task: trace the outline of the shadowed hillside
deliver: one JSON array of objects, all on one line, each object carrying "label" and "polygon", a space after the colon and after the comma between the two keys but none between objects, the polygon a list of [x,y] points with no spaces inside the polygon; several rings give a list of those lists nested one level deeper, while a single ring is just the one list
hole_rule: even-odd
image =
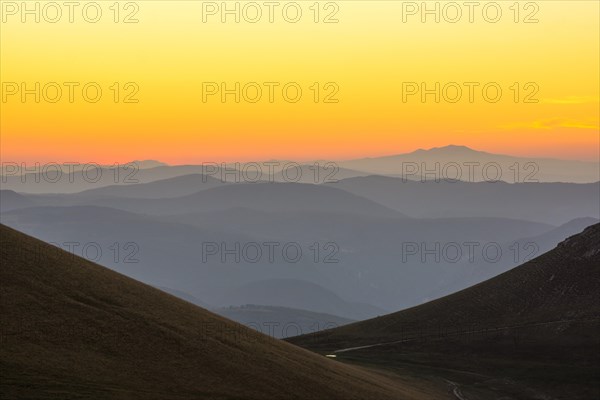
[{"label": "shadowed hillside", "polygon": [[0,270],[2,328],[0,354],[0,398],[77,399],[113,398],[118,399],[282,399],[386,399],[419,398],[415,391],[405,390],[393,381],[356,367],[346,366],[260,334],[158,290],[67,253],[4,226],[0,226],[2,266]]},{"label": "shadowed hillside", "polygon": [[345,343],[357,346],[412,337],[417,335],[437,333],[440,327],[449,333],[459,327],[466,328],[475,325],[479,328],[501,328],[519,325],[558,321],[564,321],[563,333],[572,321],[600,318],[600,228],[599,223],[585,229],[583,233],[571,237],[563,241],[554,249],[522,265],[496,277],[467,289],[431,302],[399,312],[360,322],[337,329],[316,334],[311,338],[316,343]]},{"label": "shadowed hillside", "polygon": [[600,342],[597,336],[600,318],[600,225],[596,224],[563,241],[554,249],[514,269],[472,287],[434,301],[399,312],[331,330],[289,339],[293,343],[321,352],[338,353],[338,358],[365,364],[376,363],[387,367],[407,364],[490,374],[485,377],[485,381],[502,378],[522,381],[558,398],[598,398],[598,376],[595,372],[600,364],[597,351]]}]

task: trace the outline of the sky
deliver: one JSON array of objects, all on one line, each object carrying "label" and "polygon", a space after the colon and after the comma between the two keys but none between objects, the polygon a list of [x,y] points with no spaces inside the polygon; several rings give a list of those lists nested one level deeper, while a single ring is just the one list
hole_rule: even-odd
[{"label": "sky", "polygon": [[421,2],[387,1],[226,2],[229,13],[224,13],[222,1],[80,1],[72,10],[60,2],[28,2],[29,14],[20,1],[1,1],[0,64],[1,81],[0,154],[3,162],[95,162],[108,164],[139,159],[157,159],[171,164],[276,159],[346,159],[402,153],[417,149],[455,144],[495,153],[598,161],[600,148],[599,5],[597,1],[480,2],[471,10],[462,2],[430,1],[424,11]]}]

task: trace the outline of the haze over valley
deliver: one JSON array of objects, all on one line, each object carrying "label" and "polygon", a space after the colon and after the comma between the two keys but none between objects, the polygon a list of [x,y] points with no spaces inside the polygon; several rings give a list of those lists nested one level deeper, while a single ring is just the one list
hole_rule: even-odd
[{"label": "haze over valley", "polygon": [[[47,175],[3,175],[1,195],[3,334],[1,393],[8,398],[24,398],[44,392],[46,399],[85,392],[92,398],[145,393],[143,398],[258,398],[399,399],[592,398],[597,381],[590,372],[599,362],[591,354],[599,322],[598,230],[600,214],[600,186],[591,164],[545,159],[539,165],[540,181],[454,180],[435,174],[395,174],[394,164],[424,162],[487,163],[505,161],[508,166],[520,159],[483,153],[456,145],[390,157],[291,166],[290,161],[269,161],[282,166],[271,175],[249,178],[249,163],[233,163],[238,167],[207,165],[172,166],[152,160],[126,166],[136,174],[137,183],[114,182],[110,166],[97,173],[108,178],[91,181],[77,169],[50,183]],[[564,386],[551,383],[556,375],[564,376]],[[464,339],[470,330],[483,338]],[[68,360],[77,357],[77,368]]]}]

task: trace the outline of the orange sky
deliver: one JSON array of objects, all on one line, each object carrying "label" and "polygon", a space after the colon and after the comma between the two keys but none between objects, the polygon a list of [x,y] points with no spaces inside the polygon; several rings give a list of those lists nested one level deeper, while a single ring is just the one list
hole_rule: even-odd
[{"label": "orange sky", "polygon": [[[281,2],[270,23],[266,8],[258,22],[248,22],[256,16],[244,1],[240,3],[240,23],[212,8],[203,9],[209,2],[173,1],[119,2],[118,16],[111,1],[101,3],[101,17],[96,23],[87,22],[81,10],[75,10],[72,24],[64,8],[61,19],[54,23],[57,14],[47,2],[40,2],[39,24],[33,15],[22,15],[19,2],[2,2],[0,66],[2,85],[0,155],[3,161],[45,162],[79,161],[109,164],[137,159],[157,159],[174,164],[209,161],[284,159],[343,159],[391,154],[450,144],[460,144],[486,151],[519,155],[598,160],[600,151],[599,114],[599,3],[594,1],[536,2],[537,9],[522,3],[517,16],[512,2],[501,2],[501,18],[496,22],[485,21],[494,13],[475,10],[471,24],[465,8],[461,19],[453,24],[448,2],[440,2],[440,22],[405,7],[407,2],[371,1],[320,2],[318,16],[312,2],[299,2],[302,16],[295,23],[294,7],[285,16],[281,10],[288,2]],[[436,103],[434,93],[421,98],[421,84],[432,90],[439,81],[440,103]],[[239,82],[239,104],[233,93],[221,98],[221,83],[231,90]],[[98,86],[103,92],[97,102],[90,102]],[[491,101],[497,87],[503,91],[497,102]],[[474,83],[473,100],[469,101],[469,84]],[[298,87],[303,91],[297,102],[293,99]],[[33,92],[22,98],[23,86]],[[257,86],[263,94],[255,103]],[[463,94],[455,103],[457,86]],[[487,84],[488,100],[481,89]],[[73,88],[73,102],[69,98],[69,87]],[[96,18],[89,9],[86,19]],[[269,98],[270,87],[274,87],[272,102]]]}]

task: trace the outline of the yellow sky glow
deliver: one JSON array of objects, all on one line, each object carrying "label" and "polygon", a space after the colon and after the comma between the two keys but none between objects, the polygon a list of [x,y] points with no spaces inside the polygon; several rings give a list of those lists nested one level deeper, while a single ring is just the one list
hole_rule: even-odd
[{"label": "yellow sky glow", "polygon": [[[497,153],[595,160],[599,157],[599,1],[496,2],[503,14],[494,22],[496,7],[485,1],[475,8],[469,23],[468,7],[461,6],[462,17],[458,21],[453,2],[427,2],[432,10],[439,3],[440,22],[431,13],[423,23],[420,2],[386,1],[276,2],[271,23],[264,2],[227,2],[229,9],[240,8],[240,23],[235,23],[233,13],[222,23],[221,2],[183,1],[97,1],[103,15],[94,23],[86,21],[82,10],[86,6],[88,20],[95,18],[96,7],[83,0],[74,10],[72,23],[62,1],[60,21],[50,2],[27,2],[31,10],[39,3],[39,23],[35,14],[24,14],[20,2],[2,1],[0,70],[2,85],[0,156],[7,161],[63,161],[126,162],[133,159],[158,159],[172,163],[269,159],[337,159],[398,153],[453,143]],[[221,83],[232,90],[240,82],[239,104],[233,93],[221,99]],[[94,98],[96,86],[101,88],[102,96],[96,103],[85,100],[82,88],[88,83],[88,99]],[[440,103],[435,103],[435,92],[422,97],[422,88],[434,90],[439,82]],[[254,3],[259,5],[263,16],[256,22],[248,21],[256,18]],[[40,83],[40,103],[35,102],[36,82]],[[298,22],[292,23],[298,8],[303,12]],[[293,103],[297,87],[303,91],[298,101]],[[31,93],[22,98],[22,83]],[[63,91],[59,100],[55,102],[57,86]],[[255,102],[257,85],[263,95]],[[72,82],[73,102],[66,82]],[[124,23],[127,15],[138,23]],[[503,92],[495,102],[497,87]],[[455,102],[458,88],[463,95]]]}]

